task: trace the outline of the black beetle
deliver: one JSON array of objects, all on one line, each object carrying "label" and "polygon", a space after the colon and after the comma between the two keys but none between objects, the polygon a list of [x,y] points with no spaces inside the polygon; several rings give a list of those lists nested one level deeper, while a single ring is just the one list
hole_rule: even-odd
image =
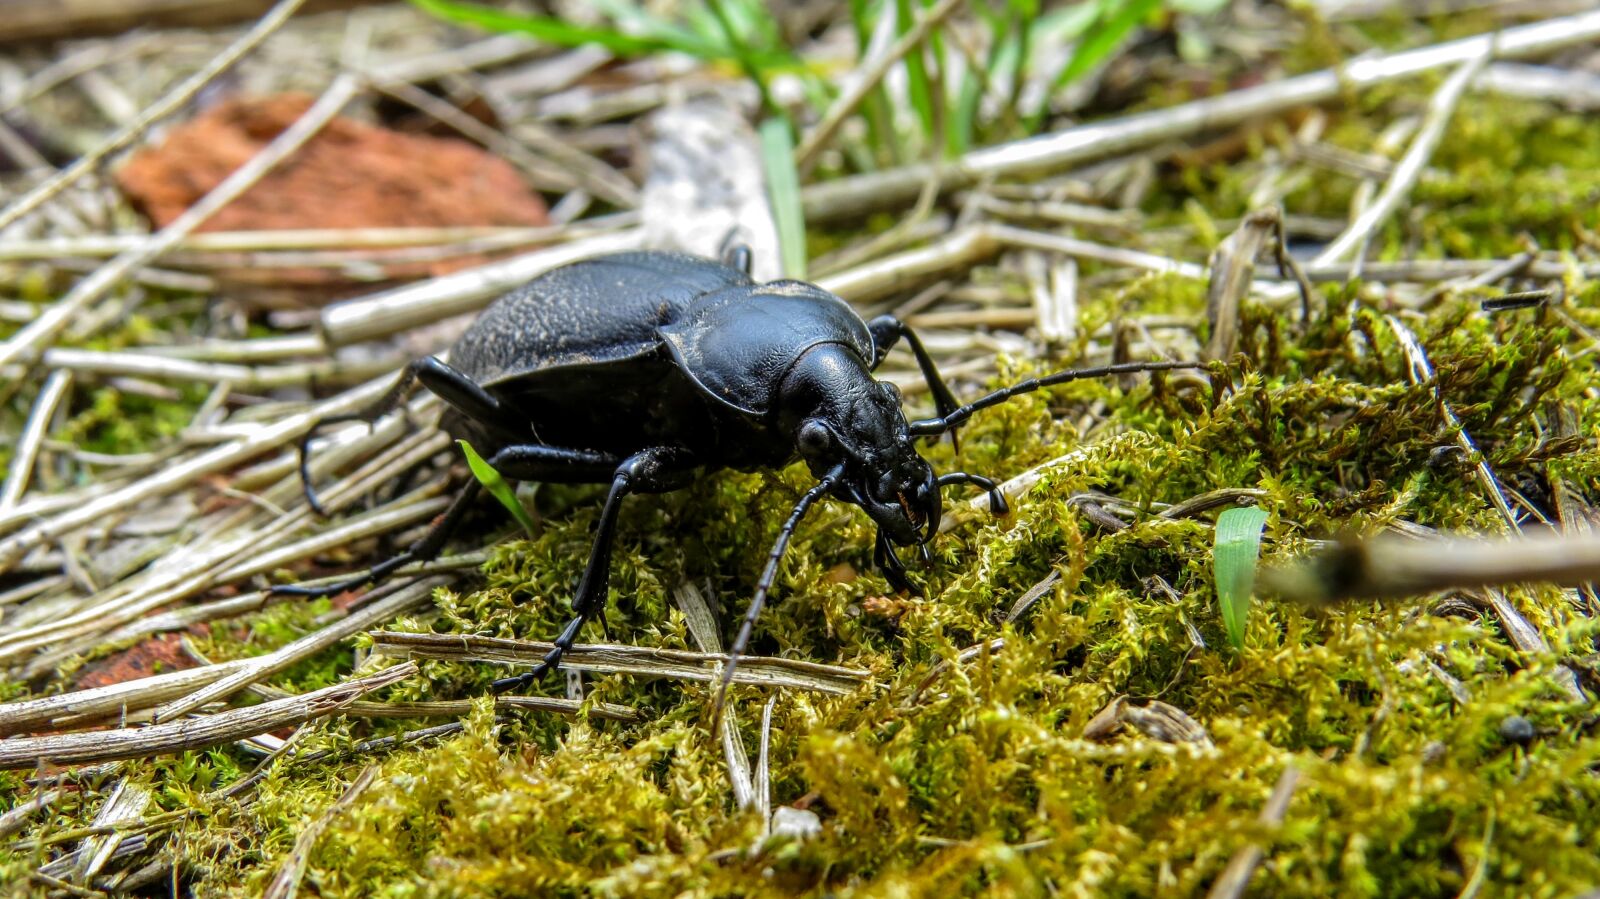
[{"label": "black beetle", "polygon": [[[373,420],[395,408],[418,380],[448,404],[440,425],[452,436],[470,441],[502,475],[516,480],[610,484],[592,549],[573,601],[574,615],[542,663],[527,674],[494,682],[496,691],[526,686],[557,666],[585,623],[604,608],[618,509],[625,495],[678,490],[706,470],[778,468],[799,455],[819,481],[794,507],[774,544],[724,671],[724,690],[749,639],[791,535],[808,508],[825,495],[860,506],[879,528],[875,559],[897,590],[911,587],[895,547],[926,544],[939,528],[942,486],[970,482],[989,492],[992,511],[1004,514],[1005,501],[991,480],[960,471],[937,477],[913,445],[914,438],[951,432],[973,412],[1043,386],[1110,374],[1199,367],[1191,362],[1130,363],[1062,372],[1018,384],[959,406],[917,336],[898,318],[889,314],[865,321],[842,299],[810,283],[788,280],[758,284],[749,277],[749,249],[734,246],[720,262],[672,252],[642,251],[609,255],[562,266],[493,301],[449,351],[449,364],[431,356],[411,363],[385,397],[365,412],[329,420]],[[405,551],[346,581],[322,586],[279,586],[279,593],[327,595],[382,579],[404,564],[434,557],[481,490],[474,479],[426,534]],[[871,375],[896,342],[906,340],[931,391],[940,417],[908,423],[896,387]],[[302,470],[308,502],[320,512],[306,466],[302,439]]]}]

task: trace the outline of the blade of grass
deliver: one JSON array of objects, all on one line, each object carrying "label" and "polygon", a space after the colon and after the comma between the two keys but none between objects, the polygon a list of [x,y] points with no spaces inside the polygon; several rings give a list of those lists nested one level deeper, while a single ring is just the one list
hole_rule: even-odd
[{"label": "blade of grass", "polygon": [[523,527],[530,537],[534,536],[535,525],[531,517],[518,500],[512,487],[504,479],[497,470],[481,457],[467,440],[458,440],[472,473],[477,479],[515,518]]},{"label": "blade of grass", "polygon": [[[1161,6],[1163,0],[1102,0],[1097,18],[1084,34],[1067,63],[1052,81],[1050,94],[1080,77],[1109,56],[1150,14]],[[1038,130],[1048,114],[1049,102],[1047,97],[1029,117],[1028,128],[1030,133]]]},{"label": "blade of grass", "polygon": [[[866,118],[868,154],[873,164],[864,170],[875,169],[887,160],[899,165],[902,160],[899,143],[895,138],[892,109],[887,90],[880,82],[869,95],[863,106]],[[889,24],[887,19],[874,16],[866,0],[851,0],[851,15],[856,37],[856,68],[862,67],[873,54],[878,29]],[[889,37],[885,35],[881,40],[886,43]]]},{"label": "blade of grass", "polygon": [[[904,57],[908,80],[908,90],[911,103],[921,125],[923,142],[931,142],[934,129],[934,112],[931,85],[921,47],[916,47]],[[897,34],[902,37],[914,27],[916,19],[913,13],[911,0],[896,0],[897,18]]]},{"label": "blade of grass", "polygon": [[804,279],[807,257],[806,236],[794,150],[794,136],[789,120],[774,115],[764,120],[759,127],[759,135],[769,194],[779,238],[784,273],[789,278]]},{"label": "blade of grass", "polygon": [[595,44],[621,56],[632,56],[667,50],[681,52],[700,58],[719,58],[726,55],[725,48],[706,43],[689,33],[674,29],[667,33],[631,34],[619,30],[576,25],[554,17],[504,12],[493,8],[450,0],[411,0],[415,5],[440,18],[501,33],[521,33],[540,41],[564,47],[573,47]]},{"label": "blade of grass", "polygon": [[1216,525],[1213,558],[1214,575],[1220,610],[1229,640],[1235,648],[1243,648],[1246,622],[1255,578],[1263,528],[1268,518],[1268,511],[1257,507],[1238,507],[1226,510],[1220,514]]},{"label": "blade of grass", "polygon": [[781,116],[785,113],[774,101],[768,88],[767,78],[748,43],[744,40],[721,0],[705,0],[719,27],[726,42],[745,74],[756,87],[760,96],[763,110],[770,115]]}]

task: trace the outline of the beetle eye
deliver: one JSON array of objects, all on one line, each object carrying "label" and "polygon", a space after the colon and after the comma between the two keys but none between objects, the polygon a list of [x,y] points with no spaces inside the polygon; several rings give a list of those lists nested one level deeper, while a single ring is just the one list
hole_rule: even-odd
[{"label": "beetle eye", "polygon": [[833,436],[826,426],[813,418],[804,422],[798,431],[797,438],[798,447],[802,453],[808,456],[820,456],[827,453],[834,445]]}]

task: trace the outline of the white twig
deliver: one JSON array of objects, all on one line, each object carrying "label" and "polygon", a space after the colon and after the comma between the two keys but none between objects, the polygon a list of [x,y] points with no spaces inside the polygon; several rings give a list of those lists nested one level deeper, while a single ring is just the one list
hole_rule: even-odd
[{"label": "white twig", "polygon": [[184,106],[217,76],[229,69],[287,21],[305,0],[281,0],[278,4],[237,40],[190,77],[101,144],[0,212],[0,230],[4,229],[40,205],[114,154],[131,145],[151,126]]},{"label": "white twig", "polygon": [[225,699],[251,684],[262,680],[349,637],[408,612],[429,602],[434,588],[452,583],[453,577],[433,577],[404,587],[390,596],[366,606],[333,624],[300,638],[266,655],[255,658],[238,670],[179,699],[162,706],[154,712],[153,721],[158,724],[189,713],[211,702]]},{"label": "white twig", "polygon": [[345,705],[372,691],[397,682],[417,673],[416,664],[405,663],[371,675],[308,693],[240,709],[148,727],[127,728],[0,740],[0,769],[32,768],[44,763],[66,765],[140,758],[215,745],[258,735],[337,712]]},{"label": "white twig", "polygon": [[48,377],[35,402],[22,434],[18,439],[4,485],[0,490],[0,510],[15,506],[24,495],[42,441],[59,404],[71,385],[72,376],[69,372],[55,371]]},{"label": "white twig", "polygon": [[964,0],[943,0],[927,11],[884,53],[869,61],[852,82],[849,89],[830,106],[819,123],[804,136],[796,153],[795,165],[802,174],[810,171],[821,151],[832,139],[842,125],[882,80],[890,68],[923,43],[933,31],[959,7]]},{"label": "white twig", "polygon": [[1333,100],[1349,89],[1385,83],[1460,64],[1493,51],[1497,58],[1527,58],[1593,42],[1600,34],[1600,9],[1421,48],[1357,61],[1341,66],[1160,110],[1077,127],[980,150],[936,167],[924,164],[848,177],[812,185],[802,193],[806,221],[814,223],[858,219],[871,211],[910,202],[932,177],[945,189],[967,186],[989,178],[1014,178],[1060,170],[1124,154],[1165,141],[1232,126],[1289,109]]},{"label": "white twig", "polygon": [[282,160],[289,156],[332,119],[360,89],[361,83],[356,77],[342,74],[296,122],[172,222],[137,247],[124,252],[102,265],[0,347],[0,366],[31,359],[68,324],[135,270],[161,256],[223,207],[237,198]]},{"label": "white twig", "polygon": [[1489,59],[1490,45],[1486,45],[1481,53],[1465,61],[1433,96],[1424,123],[1405,154],[1393,170],[1381,193],[1342,234],[1317,256],[1312,265],[1330,264],[1346,259],[1384,222],[1390,217],[1409,193],[1443,137],[1455,110],[1468,85]]}]

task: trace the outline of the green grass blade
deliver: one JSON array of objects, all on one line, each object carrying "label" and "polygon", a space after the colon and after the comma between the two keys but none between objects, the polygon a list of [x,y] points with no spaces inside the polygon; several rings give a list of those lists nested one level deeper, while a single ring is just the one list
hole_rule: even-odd
[{"label": "green grass blade", "polygon": [[1213,557],[1214,578],[1222,617],[1229,640],[1236,648],[1243,648],[1246,623],[1255,577],[1263,528],[1268,518],[1268,512],[1258,507],[1238,507],[1223,511],[1217,520]]},{"label": "green grass blade", "polygon": [[534,536],[535,525],[532,518],[516,497],[513,488],[504,479],[497,470],[481,457],[467,440],[458,440],[472,473],[477,479],[515,518],[523,527],[530,537]]},{"label": "green grass blade", "polygon": [[794,160],[794,134],[787,118],[774,116],[766,119],[759,125],[759,135],[768,188],[778,234],[785,277],[804,279],[807,259],[806,234],[801,202],[799,182]]},{"label": "green grass blade", "polygon": [[[1088,29],[1069,60],[1052,82],[1050,94],[1086,73],[1113,52],[1129,34],[1162,5],[1162,0],[1102,0],[1097,18]],[[1029,130],[1037,130],[1048,113],[1048,98],[1030,118]]]},{"label": "green grass blade", "polygon": [[[905,56],[903,61],[908,77],[908,91],[911,103],[921,125],[924,141],[931,143],[935,128],[932,89],[923,54],[923,47],[917,47]],[[896,0],[897,20],[897,35],[903,35],[913,28],[916,20],[911,0]]]},{"label": "green grass blade", "polygon": [[440,18],[500,33],[521,33],[543,42],[565,47],[576,47],[591,44],[597,45],[621,56],[631,56],[672,49],[681,49],[672,42],[658,37],[633,35],[616,30],[575,25],[553,17],[511,13],[487,7],[450,0],[411,0],[415,5]]}]

